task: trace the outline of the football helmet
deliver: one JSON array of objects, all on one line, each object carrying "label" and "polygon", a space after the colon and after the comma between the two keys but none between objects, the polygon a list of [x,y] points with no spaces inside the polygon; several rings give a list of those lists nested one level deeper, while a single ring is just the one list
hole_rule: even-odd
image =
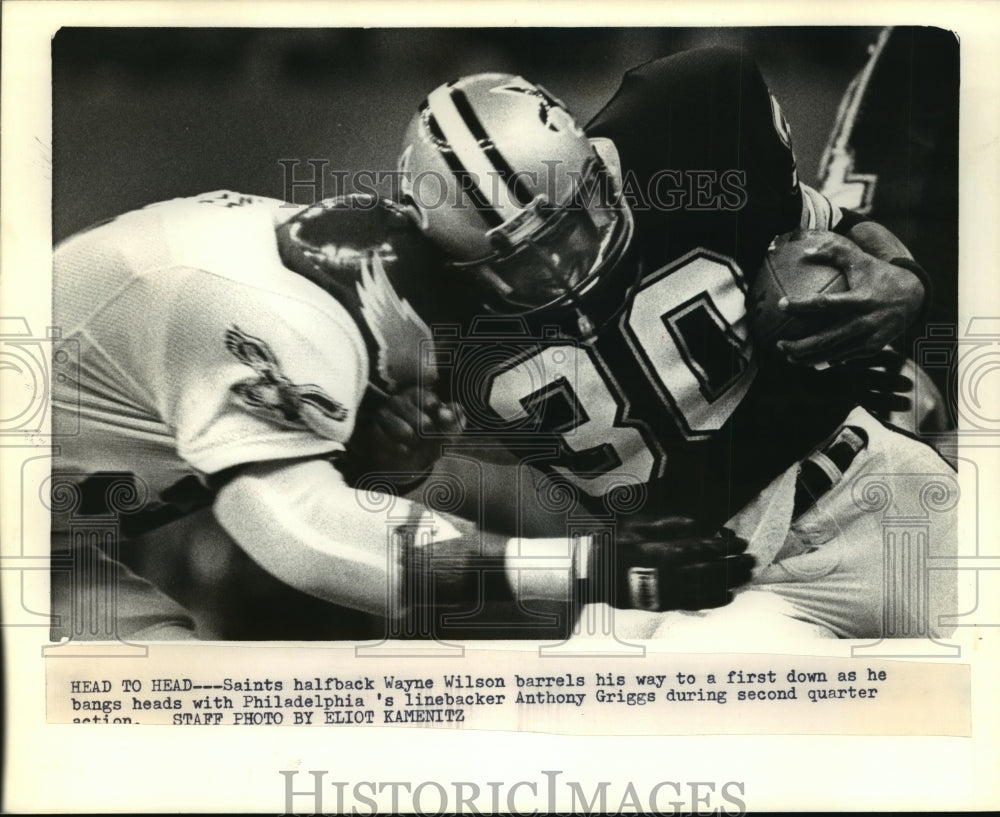
[{"label": "football helmet", "polygon": [[436,318],[434,304],[441,300],[428,290],[428,283],[438,280],[444,261],[441,252],[419,229],[409,208],[389,199],[360,193],[355,193],[322,200],[303,209],[277,228],[278,251],[285,266],[311,280],[350,307],[357,299],[357,283],[363,279],[363,271],[371,268],[372,259],[377,258],[394,293],[409,302],[426,321]]},{"label": "football helmet", "polygon": [[553,307],[572,307],[582,328],[588,323],[582,300],[602,289],[598,285],[603,273],[619,264],[631,240],[634,224],[615,177],[565,106],[540,86],[515,75],[490,73],[469,76],[436,88],[423,102],[406,130],[399,165],[403,201],[414,209],[423,231],[446,253],[449,268],[474,285],[482,305],[495,314],[526,314]]},{"label": "football helmet", "polygon": [[444,260],[439,249],[420,231],[409,209],[389,199],[357,193],[319,201],[296,214],[277,228],[277,247],[283,265],[321,287],[345,307],[361,331],[370,350],[372,369],[370,383],[387,392],[418,382],[420,343],[431,336],[430,326],[464,310],[465,304],[455,304],[456,293],[433,286],[442,278]]}]

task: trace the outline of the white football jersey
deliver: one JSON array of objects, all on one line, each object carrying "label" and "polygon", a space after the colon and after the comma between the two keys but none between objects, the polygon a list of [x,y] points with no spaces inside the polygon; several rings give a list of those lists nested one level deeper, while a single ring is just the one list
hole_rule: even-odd
[{"label": "white football jersey", "polygon": [[156,204],[124,215],[70,238],[56,249],[54,264],[54,316],[64,344],[79,361],[79,376],[52,383],[55,433],[79,426],[79,432],[60,437],[55,470],[75,477],[96,471],[131,471],[147,484],[151,501],[176,481],[193,473],[204,476],[244,463],[329,454],[341,450],[352,432],[357,408],[367,383],[368,357],[360,331],[343,307],[321,288],[281,265],[275,237],[275,226],[301,209],[279,201],[223,191]]}]

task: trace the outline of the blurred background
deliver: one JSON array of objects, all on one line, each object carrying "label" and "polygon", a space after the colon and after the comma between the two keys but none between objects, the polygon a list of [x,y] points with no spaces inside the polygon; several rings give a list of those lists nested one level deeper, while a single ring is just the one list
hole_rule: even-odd
[{"label": "blurred background", "polygon": [[[307,184],[290,191],[289,167],[299,180],[312,178],[311,159],[327,171],[322,195],[338,194],[332,171],[393,170],[403,128],[429,89],[461,75],[488,70],[519,73],[546,86],[586,123],[615,91],[625,70],[646,60],[702,45],[741,46],[756,60],[790,123],[802,181],[827,188],[846,180],[817,178],[847,88],[865,67],[883,30],[875,28],[806,28],[316,29],[64,28],[53,39],[53,235],[56,242],[94,222],[158,200],[224,188],[307,203],[315,194]],[[946,354],[932,374],[940,389],[948,391],[957,297],[957,163],[959,48],[956,37],[939,29],[898,28],[886,39],[851,130],[857,173],[878,176],[871,212],[904,240],[935,277],[937,290],[931,315]],[[382,624],[294,593],[254,567],[202,511],[166,525],[125,547],[130,564],[196,611],[207,638],[378,638]]]},{"label": "blurred background", "polygon": [[522,73],[562,99],[581,121],[587,121],[614,92],[624,71],[646,60],[696,46],[722,44],[746,48],[756,59],[791,124],[801,172],[806,182],[813,178],[845,87],[864,61],[879,29],[856,28],[736,29],[454,29],[450,30],[324,29],[93,29],[62,29],[53,40],[54,238],[58,240],[90,223],[157,200],[222,188],[282,198],[286,174],[280,160],[300,160],[299,177],[311,175],[308,159],[327,160],[329,169],[394,169],[403,128],[429,89],[465,74],[489,70]]}]

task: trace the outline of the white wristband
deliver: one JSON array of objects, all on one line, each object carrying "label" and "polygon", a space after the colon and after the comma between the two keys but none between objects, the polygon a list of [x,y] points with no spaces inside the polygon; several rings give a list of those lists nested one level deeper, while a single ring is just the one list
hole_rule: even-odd
[{"label": "white wristband", "polygon": [[591,537],[584,535],[571,537],[536,539],[513,538],[508,540],[505,553],[506,576],[517,598],[522,601],[535,600],[545,600],[565,602],[572,599],[576,579],[585,577],[588,566]]}]

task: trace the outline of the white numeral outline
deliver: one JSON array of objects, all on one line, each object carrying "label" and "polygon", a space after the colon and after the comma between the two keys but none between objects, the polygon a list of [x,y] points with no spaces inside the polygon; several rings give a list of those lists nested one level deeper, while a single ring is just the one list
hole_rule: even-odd
[{"label": "white numeral outline", "polygon": [[[750,339],[749,322],[745,307],[746,283],[738,265],[728,257],[699,248],[651,274],[642,281],[619,322],[625,338],[661,399],[670,409],[679,428],[687,439],[705,439],[721,428],[749,390],[757,370]],[[724,389],[709,387],[709,376],[686,349],[679,334],[672,332],[662,319],[687,302],[707,309],[743,365]],[[672,334],[671,342],[662,343],[663,334]]]},{"label": "white numeral outline", "polygon": [[[582,415],[572,427],[558,432],[571,455],[610,448],[614,455],[613,465],[602,471],[579,472],[551,463],[551,468],[592,496],[600,496],[619,486],[647,482],[652,478],[657,462],[650,443],[636,427],[622,424],[626,401],[615,395],[599,369],[596,353],[588,347],[561,344],[551,346],[503,370],[493,379],[488,400],[490,407],[505,420],[514,423],[529,419],[523,404],[530,400],[537,400],[545,392],[568,389],[572,396],[572,403]],[[591,399],[589,405],[584,405],[581,394]]]},{"label": "white numeral outline", "polygon": [[[722,428],[749,389],[757,372],[745,307],[746,282],[737,264],[730,258],[699,248],[644,278],[630,298],[619,322],[624,339],[682,433],[689,439],[703,439]],[[504,420],[516,424],[530,418],[525,406],[529,401],[537,403],[553,392],[566,392],[576,412],[576,422],[564,430],[556,430],[571,455],[611,448],[610,466],[603,471],[583,473],[552,463],[549,467],[592,496],[601,496],[617,486],[646,482],[664,471],[666,455],[644,423],[625,421],[630,405],[626,394],[593,346],[556,344],[514,362],[497,373],[488,387],[488,405]],[[728,381],[716,384],[691,351],[677,324],[677,318],[701,308],[730,344],[741,365]]]}]

